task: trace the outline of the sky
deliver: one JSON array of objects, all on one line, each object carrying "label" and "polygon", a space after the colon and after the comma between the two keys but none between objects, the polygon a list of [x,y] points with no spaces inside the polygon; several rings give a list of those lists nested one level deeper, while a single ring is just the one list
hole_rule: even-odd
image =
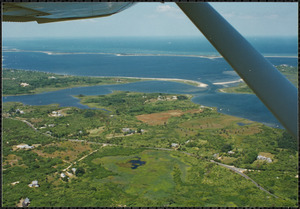
[{"label": "sky", "polygon": [[[36,22],[20,23],[11,23],[6,22],[2,23],[2,38],[16,37],[18,38],[33,37],[110,37],[114,36],[118,37],[123,36],[169,36],[176,37],[203,36],[193,24],[185,15],[175,3],[168,3],[142,2],[135,5],[124,11],[108,17],[52,23],[42,24],[37,24]],[[257,3],[249,2],[212,2],[208,3],[213,7],[231,24],[244,36],[298,36],[298,3],[286,2],[272,3],[261,2]]]}]

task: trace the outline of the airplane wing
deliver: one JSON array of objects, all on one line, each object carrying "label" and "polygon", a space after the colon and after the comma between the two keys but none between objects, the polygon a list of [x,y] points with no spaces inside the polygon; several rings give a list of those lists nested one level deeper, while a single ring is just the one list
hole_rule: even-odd
[{"label": "airplane wing", "polygon": [[24,22],[35,21],[38,23],[48,23],[62,21],[83,19],[101,17],[109,16],[115,14],[124,10],[130,7],[136,3],[128,2],[103,2],[99,3],[95,2],[34,2],[27,2],[15,3],[9,2],[11,3],[3,3],[3,21],[9,22]]}]

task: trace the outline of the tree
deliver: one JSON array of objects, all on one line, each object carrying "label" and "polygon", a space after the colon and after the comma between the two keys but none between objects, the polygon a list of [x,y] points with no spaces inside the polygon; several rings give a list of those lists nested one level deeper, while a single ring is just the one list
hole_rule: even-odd
[{"label": "tree", "polygon": [[95,115],[95,112],[91,110],[87,110],[84,114],[84,116],[85,118],[92,117]]},{"label": "tree", "polygon": [[230,144],[226,144],[222,146],[224,147],[221,148],[221,152],[227,152],[231,150],[232,150],[232,145]]},{"label": "tree", "polygon": [[243,161],[245,164],[249,164],[253,163],[256,159],[258,154],[257,151],[253,150],[247,150],[244,155],[244,157]]},{"label": "tree", "polygon": [[76,169],[75,174],[75,175],[79,177],[83,175],[85,172],[86,171],[82,168],[80,167]]}]

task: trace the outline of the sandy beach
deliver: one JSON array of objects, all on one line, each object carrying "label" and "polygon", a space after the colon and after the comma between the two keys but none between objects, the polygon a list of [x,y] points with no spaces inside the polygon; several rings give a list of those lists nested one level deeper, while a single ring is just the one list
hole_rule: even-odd
[{"label": "sandy beach", "polygon": [[224,82],[220,82],[212,83],[215,85],[223,85],[235,83],[243,82],[243,79],[239,79],[239,80]]},{"label": "sandy beach", "polygon": [[197,81],[184,79],[170,78],[153,78],[137,77],[119,77],[122,78],[131,78],[135,79],[150,80],[168,81],[175,82],[179,82],[189,84],[194,84],[198,87],[204,88],[208,87],[208,85],[204,83]]}]

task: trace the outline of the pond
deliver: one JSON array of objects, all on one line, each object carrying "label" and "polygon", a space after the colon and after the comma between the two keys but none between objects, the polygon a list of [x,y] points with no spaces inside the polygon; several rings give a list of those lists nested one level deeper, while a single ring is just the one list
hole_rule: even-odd
[{"label": "pond", "polygon": [[128,162],[132,164],[131,169],[135,169],[142,165],[143,165],[147,162],[139,160],[142,158],[138,157],[134,157],[138,159],[134,160],[132,160]]}]

